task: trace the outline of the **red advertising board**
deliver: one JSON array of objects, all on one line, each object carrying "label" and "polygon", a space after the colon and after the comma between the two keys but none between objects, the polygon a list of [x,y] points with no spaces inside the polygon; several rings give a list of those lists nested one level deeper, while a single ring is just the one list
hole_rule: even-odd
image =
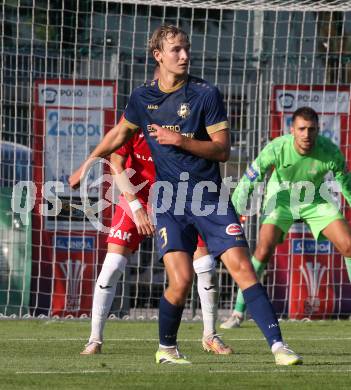
[{"label": "red advertising board", "polygon": [[[52,80],[36,80],[34,91],[34,167],[33,176],[37,191],[36,201],[33,213],[33,260],[31,305],[34,315],[43,314],[66,316],[79,316],[90,313],[92,292],[97,274],[97,265],[103,261],[105,251],[105,235],[99,232],[90,223],[84,212],[73,206],[81,204],[80,192],[71,190],[68,184],[68,177],[81,164],[107,131],[116,124],[116,83],[111,81],[50,79]],[[88,187],[87,195],[92,204],[103,196],[101,187]],[[102,166],[91,169],[88,179],[93,183],[101,174]],[[43,188],[50,183],[49,192],[56,192],[49,198]]]},{"label": "red advertising board", "polygon": [[52,316],[56,315],[62,317],[81,315],[85,314],[89,316],[92,305],[92,298],[95,278],[96,252],[96,236],[92,235],[76,236],[70,236],[62,234],[53,236],[56,259],[55,258],[53,273],[54,287],[52,299]]},{"label": "red advertising board", "polygon": [[[291,318],[324,318],[331,315],[351,312],[350,302],[347,296],[350,290],[350,286],[341,284],[348,280],[342,258],[333,247],[329,241],[316,242],[306,226],[299,223],[293,225],[285,242],[277,247],[274,263],[274,269],[270,271],[274,273],[273,280],[284,280],[285,282],[274,287],[273,301],[281,314],[286,314]],[[350,128],[350,88],[346,86],[276,85],[273,89],[271,112],[271,137],[274,138],[290,132],[292,113],[301,106],[310,106],[319,114],[320,126],[320,133],[329,138],[340,147],[346,158],[350,169],[350,148],[348,140]],[[288,298],[289,302],[282,305],[282,297]],[[348,207],[345,212],[347,219],[350,214]],[[275,302],[276,297],[280,297]]]},{"label": "red advertising board", "polygon": [[[283,285],[276,285],[275,289],[285,289],[283,296],[289,301],[286,307],[290,318],[299,319],[307,317],[312,319],[319,318],[326,318],[335,312],[338,299],[335,280],[335,273],[340,272],[341,266],[342,258],[335,250],[329,241],[325,240],[316,242],[310,233],[302,232],[307,229],[301,228],[301,232],[291,232],[283,244],[279,245],[276,252],[274,270],[275,274],[275,280],[284,280]],[[275,297],[277,300],[278,296],[276,291]]]}]

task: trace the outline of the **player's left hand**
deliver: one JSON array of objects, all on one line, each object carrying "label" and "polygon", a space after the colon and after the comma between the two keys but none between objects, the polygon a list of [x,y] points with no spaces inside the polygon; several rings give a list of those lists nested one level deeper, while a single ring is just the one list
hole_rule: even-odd
[{"label": "player's left hand", "polygon": [[163,145],[167,145],[180,146],[183,138],[181,134],[162,127],[158,125],[154,124],[151,125],[154,131],[149,133],[151,137],[155,139],[159,144]]}]

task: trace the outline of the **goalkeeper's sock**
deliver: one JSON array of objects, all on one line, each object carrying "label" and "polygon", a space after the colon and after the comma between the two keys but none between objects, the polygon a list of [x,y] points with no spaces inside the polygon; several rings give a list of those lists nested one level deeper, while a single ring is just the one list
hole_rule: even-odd
[{"label": "goalkeeper's sock", "polygon": [[161,347],[173,347],[177,345],[177,334],[180,324],[184,307],[185,306],[177,306],[170,303],[163,295],[160,300],[159,309],[159,338]]},{"label": "goalkeeper's sock", "polygon": [[[243,295],[241,289],[238,289],[237,297],[236,300],[234,308],[235,312],[243,314],[245,312],[246,308],[246,307]],[[261,276],[266,267],[267,263],[265,262],[261,262],[258,260],[253,256],[252,255],[251,261],[254,269],[259,280]]]},{"label": "goalkeeper's sock", "polygon": [[203,331],[204,336],[215,334],[216,332],[215,326],[217,318],[218,296],[218,280],[216,271],[214,258],[210,254],[199,258],[192,263],[197,276],[197,287],[199,296],[201,303],[204,330]]},{"label": "goalkeeper's sock", "polygon": [[349,281],[351,284],[351,258],[345,257],[344,260],[345,258],[345,263],[348,275]]},{"label": "goalkeeper's sock", "polygon": [[265,337],[270,347],[277,342],[282,342],[282,337],[278,320],[272,305],[267,295],[266,291],[260,283],[257,283],[252,286],[248,288],[243,291],[243,295],[249,312],[254,320],[261,330]]},{"label": "goalkeeper's sock", "polygon": [[93,300],[92,312],[91,333],[89,341],[96,341],[103,342],[103,331],[106,320],[111,308],[113,300],[115,295],[117,283],[119,279],[124,272],[127,262],[127,258],[121,254],[111,253],[107,253],[99,276],[96,282]]}]

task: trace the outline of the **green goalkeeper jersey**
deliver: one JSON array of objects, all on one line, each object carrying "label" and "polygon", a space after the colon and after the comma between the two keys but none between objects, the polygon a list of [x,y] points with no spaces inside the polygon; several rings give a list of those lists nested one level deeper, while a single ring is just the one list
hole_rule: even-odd
[{"label": "green goalkeeper jersey", "polygon": [[311,197],[315,203],[326,202],[320,192],[320,188],[328,172],[333,172],[335,180],[340,184],[342,193],[349,204],[351,204],[351,174],[347,172],[345,159],[339,148],[327,138],[319,135],[311,152],[306,155],[300,155],[296,150],[294,146],[294,137],[289,134],[277,138],[267,144],[243,176],[233,194],[232,199],[234,206],[239,213],[246,205],[248,196],[252,193],[256,185],[264,180],[265,175],[273,169],[272,174],[268,182],[266,190],[265,205],[272,196],[277,196],[276,200],[278,204],[289,204],[290,200],[291,190],[297,182],[311,182],[310,186],[306,187],[311,193],[311,185],[314,189],[314,193]]}]

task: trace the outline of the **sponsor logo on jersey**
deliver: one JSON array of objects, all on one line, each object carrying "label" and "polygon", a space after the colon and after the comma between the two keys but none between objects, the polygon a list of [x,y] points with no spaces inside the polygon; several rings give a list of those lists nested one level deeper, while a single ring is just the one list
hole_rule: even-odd
[{"label": "sponsor logo on jersey", "polygon": [[181,103],[177,112],[177,113],[180,117],[184,119],[187,118],[190,114],[190,107],[189,103]]},{"label": "sponsor logo on jersey", "polygon": [[135,153],[134,155],[136,158],[144,161],[153,162],[153,160],[151,156],[139,155],[141,154]]},{"label": "sponsor logo on jersey", "polygon": [[[162,124],[161,127],[169,130],[175,132],[179,133],[181,132],[181,128],[180,125],[172,125]],[[147,129],[149,133],[153,132],[156,130],[151,126],[153,125],[147,125]]]},{"label": "sponsor logo on jersey", "polygon": [[155,129],[152,127],[153,126],[148,124],[147,127],[147,131],[150,133],[155,132]]},{"label": "sponsor logo on jersey", "polygon": [[133,233],[126,232],[119,229],[115,230],[116,229],[112,228],[110,230],[109,236],[115,238],[117,238],[124,241],[130,242],[130,241],[132,234]]},{"label": "sponsor logo on jersey", "polygon": [[247,171],[245,173],[246,177],[251,181],[249,182],[252,182],[258,177],[259,173],[259,172],[254,169],[252,165],[247,169]]},{"label": "sponsor logo on jersey", "polygon": [[240,225],[235,223],[232,223],[226,227],[226,232],[229,236],[230,235],[236,236],[243,235],[243,233],[242,229]]},{"label": "sponsor logo on jersey", "polygon": [[190,138],[194,138],[195,134],[194,132],[189,132],[191,133],[181,133],[182,136]]},{"label": "sponsor logo on jersey", "polygon": [[181,129],[179,125],[162,125],[162,127],[174,132],[181,132]]},{"label": "sponsor logo on jersey", "polygon": [[149,104],[147,107],[148,110],[156,110],[160,107],[157,105]]}]

